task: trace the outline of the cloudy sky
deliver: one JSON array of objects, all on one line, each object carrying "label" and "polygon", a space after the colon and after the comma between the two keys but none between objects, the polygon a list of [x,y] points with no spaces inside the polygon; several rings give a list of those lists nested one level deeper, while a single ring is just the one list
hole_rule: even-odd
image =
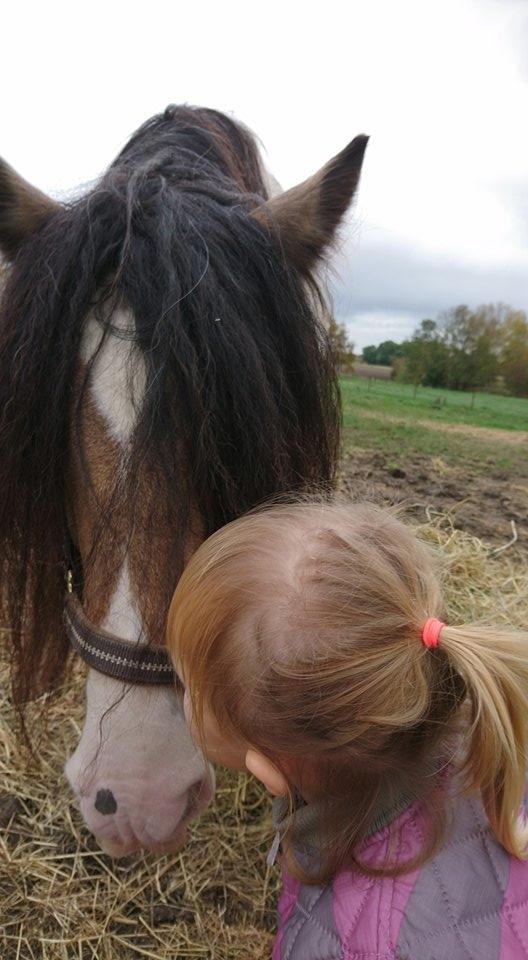
[{"label": "cloudy sky", "polygon": [[131,133],[145,119],[171,102],[199,103],[229,111],[252,127],[266,147],[268,166],[286,188],[312,173],[360,131],[371,135],[357,206],[345,228],[342,248],[331,263],[337,274],[332,284],[336,310],[357,346],[405,337],[419,320],[451,305],[501,300],[528,311],[528,0],[332,0],[253,3],[216,0],[185,2],[94,0],[90,4],[22,1],[2,12],[0,151],[26,178],[59,197],[95,179]]}]

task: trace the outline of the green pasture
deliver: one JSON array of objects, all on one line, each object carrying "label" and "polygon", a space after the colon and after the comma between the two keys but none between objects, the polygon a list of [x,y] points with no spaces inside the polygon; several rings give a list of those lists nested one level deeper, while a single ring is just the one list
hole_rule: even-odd
[{"label": "green pasture", "polygon": [[528,399],[478,392],[474,394],[451,390],[419,387],[415,394],[413,385],[387,380],[368,380],[357,377],[349,377],[341,379],[341,384],[345,413],[351,416],[355,407],[395,416],[510,430],[528,430]]},{"label": "green pasture", "polygon": [[[371,381],[355,378],[341,380],[346,446],[380,451],[391,457],[395,464],[402,465],[406,456],[421,455],[441,458],[450,465],[466,465],[470,473],[503,472],[509,476],[528,477],[528,439],[519,436],[519,431],[528,431],[528,400],[481,393],[476,394],[472,406],[472,396],[461,392],[421,388],[414,397],[414,387],[389,381]],[[460,425],[462,430],[455,430],[452,425]],[[511,439],[503,431],[511,431]],[[441,429],[443,424],[449,425],[446,430]],[[440,407],[438,398],[445,400]],[[502,431],[494,436],[493,430]]]}]

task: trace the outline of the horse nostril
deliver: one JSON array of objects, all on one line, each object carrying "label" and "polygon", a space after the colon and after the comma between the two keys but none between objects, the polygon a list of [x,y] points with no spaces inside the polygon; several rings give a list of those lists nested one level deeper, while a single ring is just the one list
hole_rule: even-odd
[{"label": "horse nostril", "polygon": [[117,810],[117,803],[111,790],[107,789],[98,790],[94,804],[96,810],[103,815],[113,815]]},{"label": "horse nostril", "polygon": [[193,815],[196,810],[201,793],[205,786],[207,781],[203,779],[200,779],[190,786],[187,792],[187,797],[186,806],[182,818],[183,821],[187,820]]}]

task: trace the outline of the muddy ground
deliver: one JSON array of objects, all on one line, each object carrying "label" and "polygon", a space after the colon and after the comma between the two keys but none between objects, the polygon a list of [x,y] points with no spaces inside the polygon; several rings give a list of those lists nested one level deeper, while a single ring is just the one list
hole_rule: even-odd
[{"label": "muddy ground", "polygon": [[467,467],[448,465],[440,458],[416,454],[406,455],[404,467],[395,466],[393,457],[377,451],[354,448],[344,456],[342,486],[354,499],[366,497],[381,503],[406,503],[410,508],[412,515],[425,520],[427,509],[450,511],[455,526],[476,535],[493,549],[506,545],[516,535],[517,541],[507,548],[519,553],[528,561],[528,479],[513,477],[491,465],[485,472],[474,475],[468,474]]}]

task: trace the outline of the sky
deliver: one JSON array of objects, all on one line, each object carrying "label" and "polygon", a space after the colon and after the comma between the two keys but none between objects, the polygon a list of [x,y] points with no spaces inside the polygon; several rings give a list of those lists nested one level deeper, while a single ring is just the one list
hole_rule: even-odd
[{"label": "sky", "polygon": [[359,132],[371,135],[358,198],[342,230],[340,246],[330,257],[330,285],[337,318],[345,323],[355,347],[408,336],[420,320],[459,303],[505,302],[528,312],[528,0],[293,0],[261,4],[224,0],[185,2],[94,0],[90,3],[21,0],[2,11],[0,153],[30,181],[58,198],[74,194],[98,177],[138,124],[171,102],[195,103],[223,109],[247,123],[263,142],[268,168],[285,188],[312,174]]}]

